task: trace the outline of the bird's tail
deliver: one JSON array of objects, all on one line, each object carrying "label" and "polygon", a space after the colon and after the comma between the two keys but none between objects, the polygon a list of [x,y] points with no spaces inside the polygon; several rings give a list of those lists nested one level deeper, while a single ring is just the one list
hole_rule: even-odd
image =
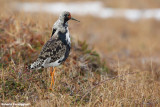
[{"label": "bird's tail", "polygon": [[39,69],[43,66],[40,65],[42,65],[42,61],[40,60],[38,60],[33,63],[27,66],[27,68],[28,70]]},{"label": "bird's tail", "polygon": [[36,66],[35,63],[33,63],[27,66],[28,71],[29,70],[31,70],[39,68],[39,67]]},{"label": "bird's tail", "polygon": [[32,69],[31,66],[31,65],[29,65],[26,67],[29,71],[30,70]]}]

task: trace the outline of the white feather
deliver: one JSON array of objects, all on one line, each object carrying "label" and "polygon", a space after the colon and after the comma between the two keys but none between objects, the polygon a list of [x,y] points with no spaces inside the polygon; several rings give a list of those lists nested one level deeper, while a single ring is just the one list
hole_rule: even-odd
[{"label": "white feather", "polygon": [[45,67],[43,68],[51,67],[55,67],[60,65],[59,61],[61,61],[64,57],[64,56],[54,62],[50,63],[49,63],[51,59],[50,57],[46,59],[42,65]]},{"label": "white feather", "polygon": [[68,27],[67,27],[66,40],[68,44],[71,44],[69,31]]}]

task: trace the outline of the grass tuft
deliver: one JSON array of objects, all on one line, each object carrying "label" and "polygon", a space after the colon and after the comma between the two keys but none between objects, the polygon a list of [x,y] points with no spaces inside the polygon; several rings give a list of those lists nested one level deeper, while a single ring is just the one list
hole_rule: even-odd
[{"label": "grass tuft", "polygon": [[[124,107],[133,106],[160,106],[160,89],[159,56],[159,26],[160,24],[153,20],[144,20],[137,22],[129,22],[124,19],[100,19],[89,16],[84,17],[80,17],[82,24],[69,23],[70,31],[72,35],[72,47],[70,55],[66,62],[57,68],[55,74],[55,84],[53,87],[53,91],[49,90],[51,80],[50,73],[47,69],[28,71],[24,68],[29,64],[35,61],[43,46],[50,37],[51,33],[52,25],[55,21],[57,17],[44,13],[36,14],[11,11],[7,5],[3,5],[0,3],[0,58],[0,103],[21,103],[19,102],[29,103],[33,106],[41,107],[46,106],[102,106],[106,107],[113,106],[126,106]],[[84,40],[78,41],[73,39],[81,36]],[[8,2],[4,1],[2,3],[8,4]],[[92,49],[90,44],[96,48]],[[105,61],[101,60],[102,55]]]}]

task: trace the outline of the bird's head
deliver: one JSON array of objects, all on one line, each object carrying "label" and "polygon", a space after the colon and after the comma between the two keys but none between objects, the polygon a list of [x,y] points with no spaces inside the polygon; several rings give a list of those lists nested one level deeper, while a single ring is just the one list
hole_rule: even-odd
[{"label": "bird's head", "polygon": [[79,21],[76,19],[72,17],[71,16],[70,12],[65,11],[63,12],[62,13],[59,18],[61,19],[59,20],[64,20],[64,22],[66,22],[70,20],[72,20],[80,22],[81,21]]}]

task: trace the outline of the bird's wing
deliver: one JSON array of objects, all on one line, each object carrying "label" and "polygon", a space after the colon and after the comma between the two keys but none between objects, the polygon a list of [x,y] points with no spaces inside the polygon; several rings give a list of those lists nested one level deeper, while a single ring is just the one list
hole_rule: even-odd
[{"label": "bird's wing", "polygon": [[51,57],[51,61],[49,62],[53,62],[60,58],[65,54],[66,48],[66,47],[62,41],[57,38],[51,38],[51,39],[47,41],[47,42],[43,47],[41,52],[39,56],[40,59],[44,59],[45,60],[47,58]]},{"label": "bird's wing", "polygon": [[[51,63],[56,61],[65,55],[66,47],[62,41],[57,38],[52,38],[51,36],[51,39],[47,41],[45,45],[43,47],[41,52],[39,56],[35,62],[29,66],[30,69],[34,69],[38,68],[38,69],[43,67],[43,64],[46,63],[47,60],[47,63]],[[49,58],[49,62],[48,60]]]}]

